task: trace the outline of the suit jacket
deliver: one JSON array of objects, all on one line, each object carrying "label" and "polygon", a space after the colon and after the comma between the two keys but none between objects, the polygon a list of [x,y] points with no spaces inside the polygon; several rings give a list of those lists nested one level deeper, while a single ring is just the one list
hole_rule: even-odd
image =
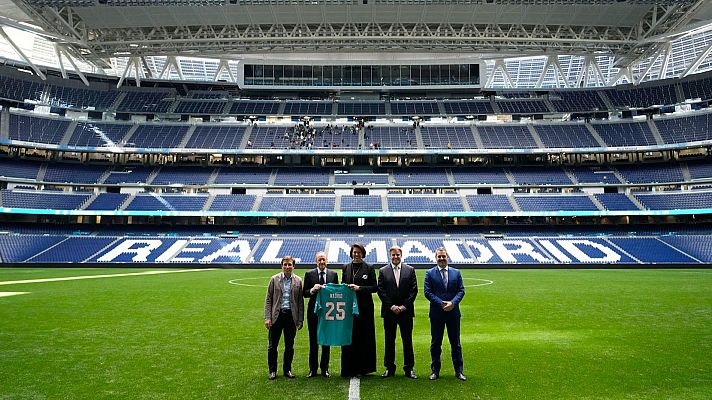
[{"label": "suit jacket", "polygon": [[[284,273],[282,272],[271,277],[268,287],[265,301],[264,312],[264,320],[270,319],[274,323],[279,315],[281,308],[283,293],[283,283]],[[304,306],[302,288],[302,280],[292,272],[292,283],[290,297],[290,307],[293,319],[296,324],[303,324],[304,318]]]},{"label": "suit jacket", "polygon": [[[313,286],[319,283],[319,268],[315,268],[306,272],[303,283],[303,297],[309,299],[306,311],[308,317],[315,316],[314,310],[316,302],[316,293],[313,296],[310,291]],[[326,283],[331,283],[338,284],[339,282],[338,274],[334,271],[328,268],[327,268],[325,277]]]},{"label": "suit jacket", "polygon": [[[459,303],[460,303],[465,294],[463,280],[459,270],[448,266],[448,284],[446,288],[437,265],[427,271],[425,276],[424,291],[425,296],[430,302],[430,317],[443,317],[449,313],[460,317]],[[443,301],[452,301],[454,305],[454,309],[448,312],[444,311],[442,308]]]},{"label": "suit jacket", "polygon": [[378,279],[378,295],[382,302],[381,309],[381,317],[396,316],[391,310],[391,306],[395,305],[399,306],[402,305],[406,307],[406,311],[398,315],[414,317],[414,302],[417,296],[418,292],[417,280],[414,267],[401,262],[400,280],[398,285],[396,285],[394,272],[391,263],[380,268]]}]

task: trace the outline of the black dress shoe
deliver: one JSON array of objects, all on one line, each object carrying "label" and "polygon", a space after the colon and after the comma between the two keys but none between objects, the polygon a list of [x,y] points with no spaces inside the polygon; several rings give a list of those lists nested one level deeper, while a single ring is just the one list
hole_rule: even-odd
[{"label": "black dress shoe", "polygon": [[277,376],[276,372],[270,372],[268,376],[268,379],[270,380],[274,380],[278,377]]},{"label": "black dress shoe", "polygon": [[434,372],[429,376],[429,380],[434,381],[432,380],[437,380],[439,378],[439,374]]},{"label": "black dress shoe", "polygon": [[284,376],[290,379],[294,379],[296,376],[290,371],[285,371],[284,374]]},{"label": "black dress shoe", "polygon": [[330,378],[331,376],[330,372],[327,370],[325,371],[323,371],[322,374],[323,377]]},{"label": "black dress shoe", "polygon": [[313,371],[310,371],[306,376],[306,378],[312,378],[317,376],[317,373]]},{"label": "black dress shoe", "polygon": [[387,370],[381,375],[382,378],[386,378],[395,376],[395,372]]},{"label": "black dress shoe", "polygon": [[456,373],[456,378],[462,381],[466,381],[467,380],[466,376],[463,373],[459,372],[461,373]]},{"label": "black dress shoe", "polygon": [[406,377],[412,379],[418,379],[418,377],[413,371],[409,371],[405,373],[405,375]]}]

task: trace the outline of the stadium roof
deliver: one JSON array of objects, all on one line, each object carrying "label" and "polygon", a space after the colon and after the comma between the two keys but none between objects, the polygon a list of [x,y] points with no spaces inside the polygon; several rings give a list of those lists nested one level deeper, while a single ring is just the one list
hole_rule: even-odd
[{"label": "stadium roof", "polygon": [[669,43],[684,36],[712,30],[712,2],[704,0],[317,0],[0,0],[0,25],[38,33],[53,43],[58,54],[86,62],[103,69],[116,68],[115,58],[133,59],[137,70],[140,61],[145,70],[150,70],[151,58],[157,56],[172,57],[212,57],[229,60],[311,54],[401,54],[447,54],[451,56],[474,56],[488,60],[527,56],[571,55],[589,57],[610,57],[616,68],[630,68],[644,60],[669,51]]}]

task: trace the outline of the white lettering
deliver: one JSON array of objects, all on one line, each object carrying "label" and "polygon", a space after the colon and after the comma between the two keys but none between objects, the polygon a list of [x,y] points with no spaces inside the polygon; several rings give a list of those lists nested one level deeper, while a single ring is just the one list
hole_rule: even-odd
[{"label": "white lettering", "polygon": [[[494,240],[489,242],[494,250],[505,263],[516,263],[518,260],[513,256],[516,254],[527,255],[537,261],[544,263],[551,263],[552,261],[542,254],[536,251],[530,243],[523,240]],[[517,246],[511,249],[506,246]]]},{"label": "white lettering", "polygon": [[340,262],[340,260],[345,260],[345,258],[340,258],[342,253],[348,257],[350,253],[350,245],[342,240],[332,240],[327,243],[328,249],[328,253],[327,258],[329,262]]},{"label": "white lettering", "polygon": [[[386,241],[374,241],[365,245],[366,255],[370,254],[372,251],[376,251],[376,262],[380,264],[383,263],[387,263],[390,261],[389,258],[388,247],[387,249]],[[366,257],[364,255],[364,260]]]},{"label": "white lettering", "polygon": [[410,257],[422,256],[428,258],[431,262],[435,263],[436,261],[434,255],[434,249],[432,250],[419,241],[411,240],[404,242],[402,246],[402,251],[403,255],[402,259],[405,261]]},{"label": "white lettering", "polygon": [[[268,245],[260,260],[261,263],[271,264],[272,263],[281,263],[281,256],[279,256],[279,253],[283,244],[283,240],[272,240]],[[298,263],[301,262],[301,259],[295,257],[295,261]]]},{"label": "white lettering", "polygon": [[[204,263],[208,263],[212,262],[220,257],[231,257],[230,262],[241,263],[249,263],[248,257],[251,252],[250,243],[246,240],[234,240],[215,252],[200,259],[199,262]],[[237,248],[239,249],[236,251],[232,251]]]},{"label": "white lettering", "polygon": [[570,263],[572,260],[556,247],[551,241],[547,240],[539,240],[539,242],[549,253],[555,257],[561,262],[566,263]]},{"label": "white lettering", "polygon": [[184,240],[180,239],[182,240],[178,240],[165,251],[160,256],[156,258],[155,262],[167,262],[169,261],[180,252],[183,247],[190,241]]},{"label": "white lettering", "polygon": [[[122,242],[97,260],[99,262],[112,262],[114,259],[123,254],[136,254],[132,259],[133,262],[146,262],[148,257],[151,253],[154,250],[162,245],[162,240],[137,240],[129,239]],[[135,245],[143,245],[143,247],[131,248]]]},{"label": "white lettering", "polygon": [[[577,259],[581,262],[588,263],[615,263],[621,260],[621,256],[611,249],[599,243],[588,240],[557,240],[557,243]],[[588,255],[579,248],[580,246],[587,247],[591,247],[598,250],[603,253],[603,257],[595,258]]]},{"label": "white lettering", "polygon": [[[204,251],[204,247],[184,247],[178,254],[185,253],[200,253]],[[177,257],[172,260],[174,262],[179,262],[190,263],[194,262],[195,258],[193,257]],[[211,243],[211,240],[205,239],[199,239],[197,240],[191,240],[189,244],[207,244]]]},{"label": "white lettering", "polygon": [[[466,241],[466,243],[469,246],[477,250],[476,253],[473,249],[473,253],[475,254],[475,261],[479,263],[486,263],[492,259],[494,255],[490,249],[483,244],[470,240]],[[479,256],[477,255],[479,252]]]},{"label": "white lettering", "polygon": [[462,242],[458,240],[443,240],[443,247],[445,247],[450,258],[454,263],[466,263],[475,262],[474,258],[465,257],[462,253],[459,246]]}]

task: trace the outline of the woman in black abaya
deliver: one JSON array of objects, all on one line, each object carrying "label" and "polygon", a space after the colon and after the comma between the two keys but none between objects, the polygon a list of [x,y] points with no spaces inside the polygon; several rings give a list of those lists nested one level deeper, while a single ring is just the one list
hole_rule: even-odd
[{"label": "woman in black abaya", "polygon": [[356,243],[351,246],[350,254],[352,262],[345,264],[342,269],[342,282],[347,284],[355,291],[360,315],[354,317],[352,335],[352,345],[342,347],[341,370],[341,376],[348,377],[368,374],[376,371],[376,348],[373,295],[377,290],[377,281],[375,268],[362,259],[367,255],[363,245]]}]

